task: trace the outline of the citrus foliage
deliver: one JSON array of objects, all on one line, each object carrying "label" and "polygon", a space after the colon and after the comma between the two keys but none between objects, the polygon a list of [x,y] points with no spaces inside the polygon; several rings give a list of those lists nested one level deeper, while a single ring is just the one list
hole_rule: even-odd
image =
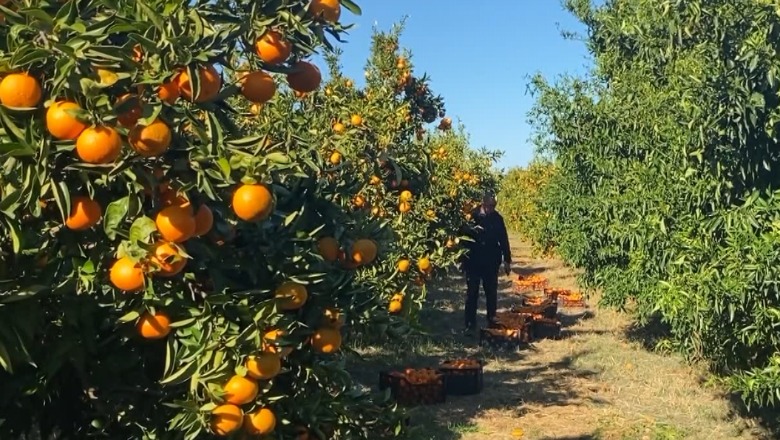
[{"label": "citrus foliage", "polygon": [[[499,196],[502,211],[507,223],[507,227],[519,233],[524,237],[529,238],[538,237],[541,230],[545,227],[549,213],[540,209],[543,201],[543,191],[555,172],[554,164],[544,160],[536,159],[526,167],[509,168],[502,178]],[[547,252],[552,249],[542,249]]]},{"label": "citrus foliage", "polygon": [[[362,91],[340,74],[332,61],[332,80],[321,86],[321,72],[306,59],[316,50],[333,48],[325,33],[339,37],[343,9],[361,12],[348,0],[219,1],[79,1],[27,3],[13,0],[0,7],[6,22],[0,30],[0,150],[3,162],[0,208],[0,437],[14,438],[32,432],[60,438],[195,438],[241,434],[279,438],[388,438],[402,432],[402,416],[390,402],[358,391],[338,353],[352,335],[396,335],[405,331],[424,295],[424,282],[452,265],[458,257],[455,233],[466,218],[451,215],[446,206],[464,205],[496,181],[488,171],[494,156],[468,150],[463,135],[428,134],[425,126],[443,117],[443,100],[430,92],[426,78],[413,77],[409,57],[398,54],[397,34],[377,34],[369,71],[377,74]],[[452,193],[456,163],[476,177],[467,190]],[[454,144],[450,158],[441,165],[429,154],[434,143],[438,152],[449,138]],[[446,131],[450,123],[442,118],[437,126]]]},{"label": "citrus foliage", "polygon": [[595,8],[585,0],[567,2],[589,29],[589,45],[595,54],[596,70],[585,80],[568,79],[554,86],[537,78],[538,101],[536,110],[542,151],[554,155],[557,171],[545,190],[540,208],[551,213],[550,221],[536,238],[545,243],[555,243],[556,251],[572,263],[585,269],[584,281],[604,290],[604,303],[619,306],[635,299],[642,319],[657,316],[669,326],[673,342],[692,357],[709,360],[716,370],[729,376],[731,385],[748,404],[767,407],[780,404],[780,297],[777,286],[778,267],[778,153],[778,75],[780,68],[775,57],[780,39],[780,16],[774,3],[763,1],[673,1],[617,0]]}]

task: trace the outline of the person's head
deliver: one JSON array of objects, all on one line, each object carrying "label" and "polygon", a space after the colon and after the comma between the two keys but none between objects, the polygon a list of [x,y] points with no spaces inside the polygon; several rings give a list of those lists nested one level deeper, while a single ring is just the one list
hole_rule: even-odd
[{"label": "person's head", "polygon": [[490,192],[486,192],[483,196],[482,201],[482,207],[486,213],[490,213],[494,212],[497,204],[496,196]]}]

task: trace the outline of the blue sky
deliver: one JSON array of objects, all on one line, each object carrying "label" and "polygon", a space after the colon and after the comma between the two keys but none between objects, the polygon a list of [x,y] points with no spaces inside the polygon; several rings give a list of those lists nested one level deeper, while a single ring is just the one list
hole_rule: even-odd
[{"label": "blue sky", "polygon": [[485,147],[506,151],[499,167],[525,165],[533,156],[533,147],[528,140],[532,130],[526,122],[526,114],[533,104],[533,99],[527,92],[528,77],[538,72],[551,79],[561,74],[582,72],[589,66],[590,60],[583,42],[563,39],[561,30],[583,32],[583,26],[561,6],[560,0],[491,0],[482,2],[461,0],[357,0],[363,11],[363,16],[356,16],[344,9],[341,22],[356,24],[346,37],[347,43],[343,45],[342,65],[346,74],[362,84],[364,66],[369,54],[370,38],[375,23],[381,30],[389,30],[393,24],[408,16],[400,45],[411,50],[416,73],[426,72],[430,75],[434,92],[443,96],[448,114],[456,122],[461,121],[470,135],[472,147]]}]

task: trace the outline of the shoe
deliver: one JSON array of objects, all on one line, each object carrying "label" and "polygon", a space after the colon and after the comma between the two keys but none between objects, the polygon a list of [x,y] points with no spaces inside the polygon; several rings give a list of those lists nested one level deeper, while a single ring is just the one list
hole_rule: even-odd
[{"label": "shoe", "polygon": [[467,337],[474,337],[475,335],[475,328],[472,326],[466,326],[462,332],[463,335]]}]

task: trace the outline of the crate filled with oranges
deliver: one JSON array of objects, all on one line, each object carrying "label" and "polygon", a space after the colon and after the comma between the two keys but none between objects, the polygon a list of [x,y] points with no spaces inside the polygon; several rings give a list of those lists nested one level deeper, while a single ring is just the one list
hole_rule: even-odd
[{"label": "crate filled with oranges", "polygon": [[534,340],[547,338],[552,339],[558,339],[561,334],[561,323],[557,319],[553,319],[542,317],[533,320],[531,324],[532,332],[532,336]]},{"label": "crate filled with oranges", "polygon": [[559,303],[562,307],[575,308],[582,308],[587,307],[581,292],[575,292],[568,289],[549,288],[545,288],[544,291],[545,296],[554,300]]},{"label": "crate filled with oranges", "polygon": [[529,318],[539,315],[543,316],[543,317],[552,319],[556,317],[558,312],[558,303],[548,299],[540,304],[538,305],[512,306],[510,309],[511,313],[520,315]]},{"label": "crate filled with oranges", "polygon": [[520,293],[538,290],[541,290],[547,287],[548,281],[546,278],[536,274],[526,275],[521,274],[513,283],[513,287],[515,292]]},{"label": "crate filled with oranges", "polygon": [[446,360],[440,364],[439,371],[446,376],[446,390],[448,395],[471,395],[478,394],[482,391],[484,378],[483,373],[483,362],[478,359],[462,359]]},{"label": "crate filled with oranges", "polygon": [[520,315],[507,312],[501,312],[497,314],[494,322],[490,328],[481,329],[479,339],[480,346],[487,346],[498,349],[516,349],[528,344],[531,340],[531,336],[530,320],[526,317]]},{"label": "crate filled with oranges", "polygon": [[390,388],[392,397],[401,405],[409,406],[438,404],[446,402],[446,377],[444,373],[432,368],[408,368],[402,371],[380,372],[380,390]]}]

